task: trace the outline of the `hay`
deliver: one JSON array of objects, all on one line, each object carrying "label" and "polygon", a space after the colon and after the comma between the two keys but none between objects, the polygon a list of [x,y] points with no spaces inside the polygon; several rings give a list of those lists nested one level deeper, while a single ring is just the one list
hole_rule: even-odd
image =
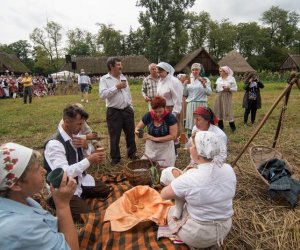
[{"label": "hay", "polygon": [[[270,198],[267,192],[267,186],[261,180],[254,169],[248,153],[243,154],[238,163],[241,172],[235,166],[235,170],[237,177],[237,191],[234,200],[234,212],[232,229],[226,238],[223,249],[236,249],[240,250],[245,249],[278,249],[283,250],[300,249],[300,203],[295,209],[291,209],[286,201],[279,198],[274,201]],[[296,138],[290,138],[288,133],[287,138],[283,137],[279,150],[287,159],[294,168],[294,177],[300,179],[299,161],[297,155],[299,151],[299,146],[292,143]],[[121,150],[122,158],[121,163],[114,166],[110,165],[109,153],[107,159],[104,164],[94,166],[88,171],[97,178],[104,174],[122,172],[123,168],[129,161],[124,155],[126,155],[125,148],[125,140],[121,136]],[[179,148],[176,166],[182,169],[189,163],[190,157],[183,148]],[[232,161],[241,148],[240,143],[230,139],[228,151],[228,162]],[[138,148],[138,155],[142,155],[144,151],[144,146],[141,141],[137,140]],[[263,139],[264,145],[272,145],[272,139]],[[108,139],[103,141],[103,146],[107,149],[107,153],[109,152]],[[262,143],[261,136],[255,144]],[[76,225],[78,231],[81,225]]]},{"label": "hay", "polygon": [[[291,209],[286,201],[279,198],[274,201],[270,198],[267,192],[267,186],[262,182],[260,178],[254,170],[248,153],[245,153],[238,162],[241,172],[235,167],[238,182],[236,196],[234,200],[234,212],[232,229],[226,239],[225,245],[224,249],[289,249],[300,249],[300,211],[299,204],[295,209]],[[291,156],[286,158],[294,167],[294,176],[299,178],[300,174],[299,168],[295,167],[296,163],[299,167],[299,159],[291,154],[291,151],[298,150],[297,146],[293,145],[290,137],[287,141],[284,137],[278,150],[285,156]],[[182,169],[190,162],[190,157],[184,149],[180,148],[178,151],[178,157],[176,163],[177,167]],[[235,157],[241,148],[240,143],[236,143],[231,139],[229,147],[229,162]],[[114,168],[110,167],[111,171],[122,169],[122,165],[126,164],[129,161],[124,157],[119,167]],[[141,143],[138,146],[138,154],[142,155],[144,147]],[[265,145],[271,145],[273,140],[264,140]],[[285,148],[290,154],[286,154]],[[125,145],[123,141],[120,145]],[[122,151],[122,156],[126,153]],[[260,137],[257,141],[261,142]],[[108,170],[107,163],[106,170]]]}]

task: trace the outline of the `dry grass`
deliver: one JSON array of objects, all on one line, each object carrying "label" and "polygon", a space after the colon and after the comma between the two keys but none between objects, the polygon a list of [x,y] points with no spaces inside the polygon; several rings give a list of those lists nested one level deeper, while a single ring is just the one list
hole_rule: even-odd
[{"label": "dry grass", "polygon": [[[247,150],[237,162],[239,168],[235,167],[238,182],[236,196],[234,200],[234,212],[232,229],[226,240],[226,249],[280,249],[285,250],[300,249],[300,208],[291,209],[284,200],[271,200],[267,192],[267,188],[260,180],[253,168]],[[23,105],[20,100],[0,100],[0,109],[2,116],[0,124],[0,143],[12,140],[28,146],[40,148],[47,137],[54,131],[61,116],[62,110],[66,103],[78,102],[81,98],[77,95],[57,96],[34,99],[35,108]],[[225,124],[225,131],[228,136],[228,162],[232,162],[252,135],[256,127],[285,87],[285,83],[269,84],[262,90],[263,106],[258,112],[256,126],[250,127],[243,125],[243,110],[241,106],[243,90],[234,94],[235,112],[237,130],[234,134],[230,132],[228,124]],[[300,179],[300,135],[299,131],[300,125],[299,103],[300,91],[294,87],[292,91],[283,126],[276,149],[281,152],[294,168],[296,178]],[[84,104],[90,115],[90,126],[103,136],[102,144],[109,150],[107,131],[105,120],[105,105],[98,97],[97,86],[94,86],[89,104]],[[282,104],[280,103],[252,143],[258,145],[272,146],[278,120]],[[135,107],[136,121],[138,121],[147,109],[146,105],[140,95],[140,86],[135,85],[131,87]],[[95,167],[91,171],[95,176],[105,173],[114,173],[122,171],[122,166],[129,161],[124,156],[121,163],[113,167],[109,165],[109,156],[106,163]],[[180,168],[184,168],[189,163],[189,156],[181,147],[176,165]],[[144,145],[142,139],[136,139],[139,155],[143,155]],[[122,155],[125,156],[124,139],[122,136],[120,144]],[[212,105],[215,96],[209,97],[209,103]]]}]

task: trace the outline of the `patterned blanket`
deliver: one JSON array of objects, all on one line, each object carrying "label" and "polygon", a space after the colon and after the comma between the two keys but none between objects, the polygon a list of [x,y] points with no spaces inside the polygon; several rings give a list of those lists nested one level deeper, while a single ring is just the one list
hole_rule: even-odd
[{"label": "patterned blanket", "polygon": [[103,223],[104,213],[105,215],[105,209],[117,199],[126,191],[132,187],[123,175],[118,175],[116,176],[104,176],[101,178],[107,185],[111,186],[113,190],[110,196],[106,200],[102,201],[96,199],[92,199],[88,201],[95,211],[83,217],[85,224],[83,228],[82,227],[79,234],[80,248],[83,249],[104,249],[123,250],[127,249],[142,250],[151,249],[156,250],[160,249],[181,250],[186,250],[190,248],[183,244],[178,245],[174,244],[167,238],[162,238],[157,241],[157,230],[158,228],[154,223],[150,222],[142,223],[128,231],[124,232],[112,232],[110,229],[110,222]]}]

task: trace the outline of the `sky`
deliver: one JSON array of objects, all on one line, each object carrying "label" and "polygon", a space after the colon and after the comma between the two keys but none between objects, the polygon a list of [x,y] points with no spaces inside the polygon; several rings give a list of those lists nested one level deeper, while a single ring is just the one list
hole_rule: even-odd
[{"label": "sky", "polygon": [[[0,0],[1,6],[0,37],[0,44],[9,44],[21,40],[28,40],[30,43],[29,34],[36,28],[43,28],[49,20],[60,24],[63,28],[64,33],[71,29],[79,28],[89,31],[94,34],[98,31],[98,27],[96,23],[112,24],[115,29],[119,30],[124,34],[128,34],[131,26],[133,30],[141,26],[138,21],[139,12],[144,10],[136,5],[137,0],[40,0]],[[270,9],[272,5],[288,11],[295,11],[300,15],[300,0],[252,0],[248,1],[242,0],[196,0],[194,6],[190,11],[200,12],[205,11],[209,13],[212,20],[220,21],[227,18],[233,23],[256,21],[260,23],[259,20],[263,12]]]}]

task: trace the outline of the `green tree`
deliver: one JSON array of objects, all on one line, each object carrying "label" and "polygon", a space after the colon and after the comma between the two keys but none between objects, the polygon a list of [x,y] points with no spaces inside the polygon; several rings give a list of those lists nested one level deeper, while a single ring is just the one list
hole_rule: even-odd
[{"label": "green tree", "polygon": [[67,50],[66,48],[67,54],[68,54],[76,56],[93,56],[97,55],[97,45],[96,36],[85,30],[82,30],[78,28],[77,28],[73,30],[69,30],[67,33]]},{"label": "green tree", "polygon": [[265,44],[265,48],[261,51],[259,56],[267,58],[267,63],[263,66],[268,69],[274,70],[278,70],[280,65],[288,53],[294,50],[299,44],[299,30],[297,26],[299,22],[300,16],[294,11],[287,11],[282,9],[277,6],[272,6],[269,10],[263,12],[261,20],[265,26],[264,27],[265,33],[269,39]]},{"label": "green tree", "polygon": [[134,31],[132,30],[134,29],[130,28],[129,34],[125,39],[125,54],[128,55],[144,55],[146,50],[145,47],[144,30],[140,28]]},{"label": "green tree", "polygon": [[49,21],[46,26],[41,29],[42,28],[35,28],[31,34],[30,33],[30,38],[34,43],[37,46],[39,46],[43,48],[49,58],[52,65],[56,72],[62,65],[61,64],[61,60],[59,60],[62,55],[61,42],[62,44],[62,33],[61,35],[62,26],[52,21]]},{"label": "green tree", "polygon": [[55,71],[55,69],[50,59],[49,58],[48,52],[41,46],[35,46],[34,49],[34,58],[35,58],[34,62],[33,73],[38,74],[46,75],[50,73],[51,72]]},{"label": "green tree", "polygon": [[100,24],[96,24],[100,27],[97,36],[97,45],[100,46],[100,52],[105,55],[108,56],[117,56],[122,54],[123,48],[124,35],[121,34],[121,31],[117,30],[116,31],[110,23],[110,25]]},{"label": "green tree", "polygon": [[227,20],[229,19],[225,19],[220,22],[220,23],[216,21],[211,21],[209,25],[210,29],[208,36],[208,41],[209,53],[219,60],[220,59],[226,54],[230,51],[235,48],[236,41],[237,39],[236,26]]},{"label": "green tree", "polygon": [[184,10],[186,10],[194,5],[195,0],[137,0],[137,6],[147,9],[143,12],[140,12],[139,21],[144,31],[146,44],[146,55],[151,61],[156,62],[161,61],[176,62],[185,52],[187,45],[187,34],[184,28],[186,17]]},{"label": "green tree", "polygon": [[288,47],[294,44],[294,38],[296,34],[299,30],[297,26],[298,25],[300,16],[294,11],[287,11],[282,9],[277,6],[272,6],[269,10],[263,12],[261,20],[265,24],[269,31],[269,36],[271,39],[271,45],[276,45]]},{"label": "green tree", "polygon": [[11,50],[22,62],[26,62],[29,58],[32,52],[31,53],[31,48],[32,48],[31,44],[29,44],[27,40],[19,40],[19,41],[9,44],[8,46]]},{"label": "green tree", "polygon": [[209,13],[203,11],[198,14],[194,12],[190,12],[187,16],[188,20],[188,25],[187,27],[189,31],[189,42],[190,50],[195,50],[201,47],[205,47],[206,46],[209,30],[210,29],[209,24],[211,20]]}]

